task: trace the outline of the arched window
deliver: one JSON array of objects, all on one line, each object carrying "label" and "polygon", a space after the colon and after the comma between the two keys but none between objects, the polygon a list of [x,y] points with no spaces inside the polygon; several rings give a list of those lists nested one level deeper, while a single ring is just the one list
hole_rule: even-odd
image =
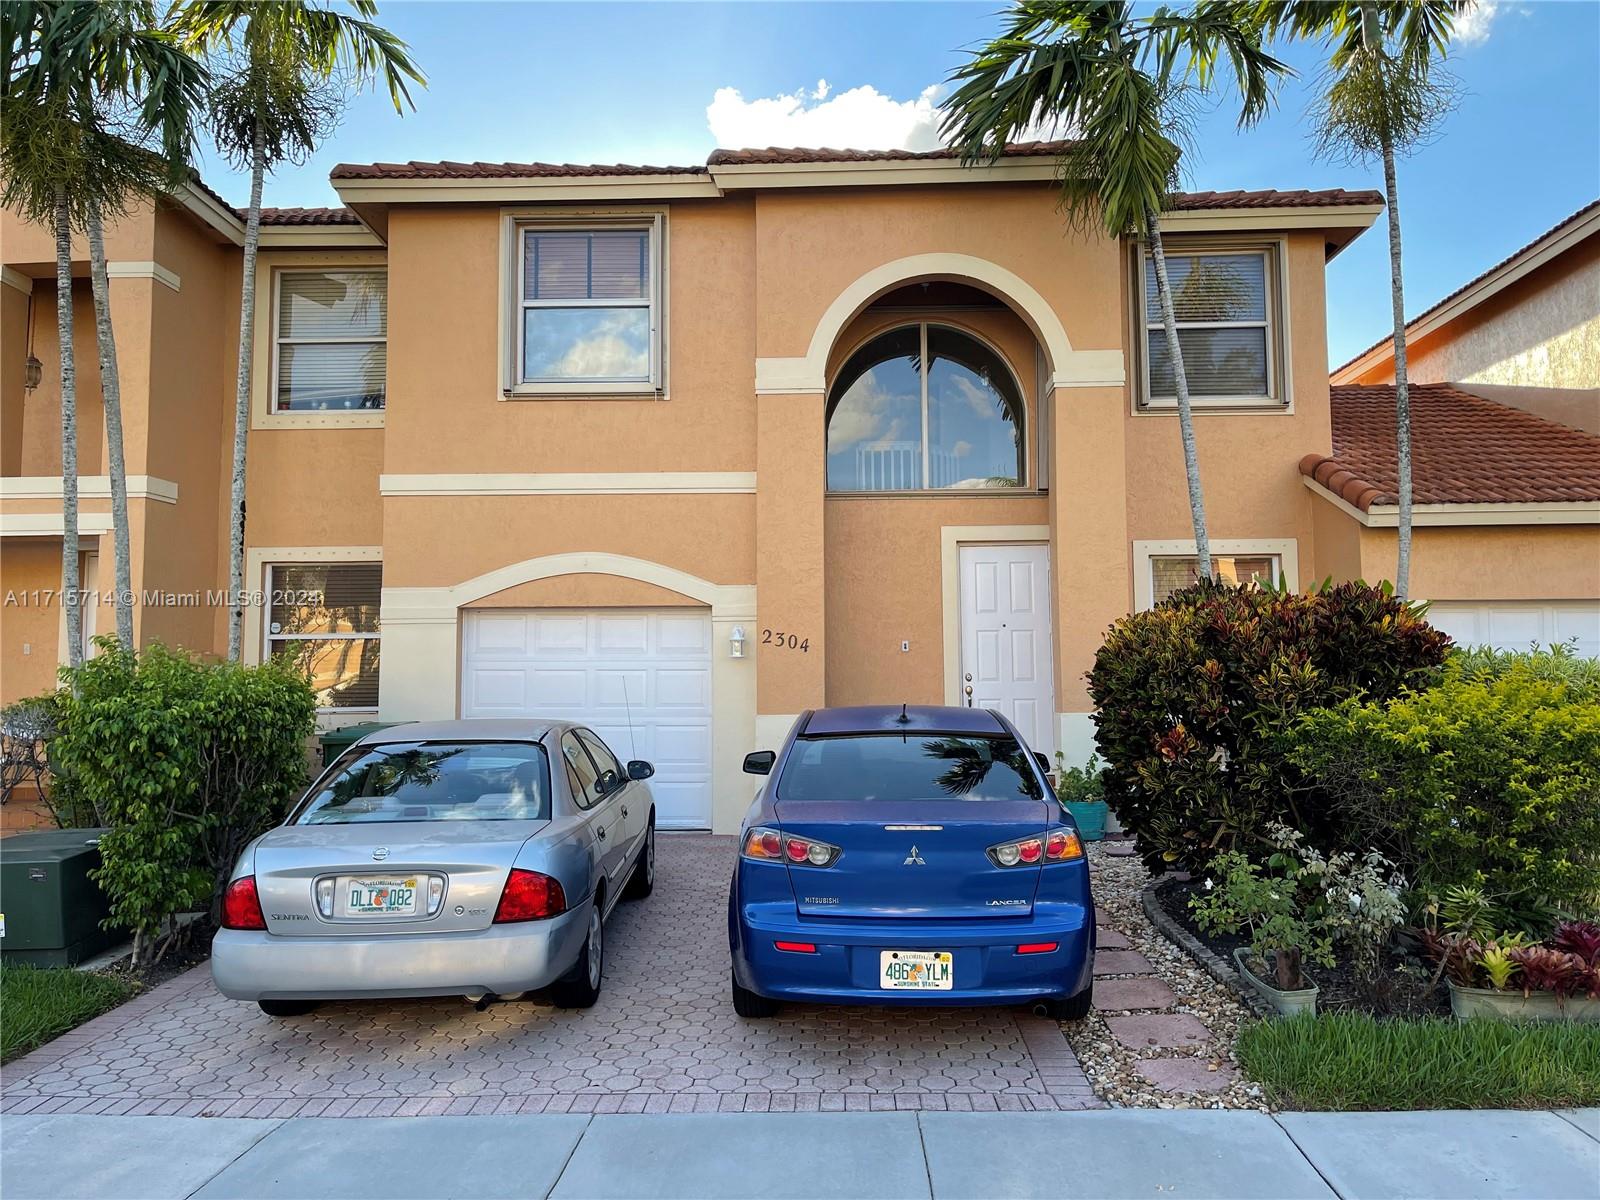
[{"label": "arched window", "polygon": [[945,325],[922,323],[896,328],[875,337],[856,351],[838,374],[829,396],[827,438],[827,490],[838,492],[1013,488],[1023,486],[1023,400],[1013,374],[996,352],[971,335]]}]

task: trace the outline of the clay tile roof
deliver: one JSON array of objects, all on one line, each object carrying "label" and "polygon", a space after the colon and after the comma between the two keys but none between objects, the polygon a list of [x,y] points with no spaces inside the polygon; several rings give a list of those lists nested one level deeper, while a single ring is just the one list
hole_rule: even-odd
[{"label": "clay tile roof", "polygon": [[1381,192],[1367,190],[1351,191],[1336,189],[1302,190],[1212,191],[1179,193],[1172,197],[1172,209],[1179,210],[1241,209],[1381,205],[1384,201]]},{"label": "clay tile roof", "polygon": [[[1438,383],[1410,387],[1413,435],[1413,487],[1415,504],[1562,503],[1600,501],[1600,438]],[[1333,456],[1307,455],[1299,464],[1300,471],[1359,510],[1397,503],[1397,460],[1393,385],[1350,386],[1331,387]]]},{"label": "clay tile roof", "polygon": [[[262,224],[280,226],[347,225],[354,226],[360,224],[360,220],[352,210],[344,207],[291,207],[269,208],[263,207],[261,215]],[[244,214],[241,210],[239,215],[243,220]]]},{"label": "clay tile roof", "polygon": [[330,173],[332,179],[431,179],[568,178],[612,176],[706,174],[704,166],[654,166],[619,164],[494,163],[428,162],[411,161],[405,163],[337,164]]},{"label": "clay tile roof", "polygon": [[[708,166],[731,165],[765,165],[900,161],[933,161],[956,159],[959,153],[949,147],[923,151],[893,150],[866,150],[825,148],[767,148],[717,149],[708,158]],[[1005,157],[1053,157],[1062,154],[1075,143],[1068,141],[1035,141],[1009,144],[1003,152]]]}]

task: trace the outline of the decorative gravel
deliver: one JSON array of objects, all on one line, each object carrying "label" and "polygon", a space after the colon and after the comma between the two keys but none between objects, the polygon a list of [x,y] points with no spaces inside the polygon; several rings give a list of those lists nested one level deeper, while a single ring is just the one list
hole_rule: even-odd
[{"label": "decorative gravel", "polygon": [[[1240,1026],[1254,1017],[1233,992],[1210,976],[1186,952],[1169,942],[1148,920],[1141,904],[1141,891],[1149,881],[1149,874],[1136,857],[1113,857],[1106,852],[1115,843],[1101,842],[1088,845],[1099,926],[1120,931],[1153,968],[1153,974],[1129,974],[1110,978],[1160,979],[1170,986],[1178,1003],[1153,1012],[1185,1014],[1197,1019],[1209,1030],[1210,1037],[1191,1045],[1130,1049],[1113,1034],[1108,1018],[1126,1028],[1127,1014],[1097,1009],[1085,1020],[1061,1025],[1098,1097],[1112,1106],[1155,1108],[1220,1108],[1271,1111],[1259,1087],[1239,1074],[1235,1050]],[[1140,1062],[1162,1079],[1184,1076],[1202,1080],[1205,1091],[1164,1090],[1139,1070]],[[1107,978],[1096,979],[1098,993]]]}]

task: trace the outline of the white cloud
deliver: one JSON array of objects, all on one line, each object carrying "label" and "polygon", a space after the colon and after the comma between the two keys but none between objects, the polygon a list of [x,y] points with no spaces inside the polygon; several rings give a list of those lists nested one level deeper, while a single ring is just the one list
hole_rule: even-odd
[{"label": "white cloud", "polygon": [[747,100],[736,87],[719,88],[707,110],[707,122],[717,145],[724,148],[779,147],[825,147],[856,149],[900,149],[918,151],[940,148],[938,131],[942,85],[931,85],[913,99],[896,100],[868,84],[835,93],[824,79],[813,90]]},{"label": "white cloud", "polygon": [[1462,45],[1478,45],[1488,40],[1492,25],[1501,10],[1500,0],[1480,0],[1454,19],[1452,41]]}]

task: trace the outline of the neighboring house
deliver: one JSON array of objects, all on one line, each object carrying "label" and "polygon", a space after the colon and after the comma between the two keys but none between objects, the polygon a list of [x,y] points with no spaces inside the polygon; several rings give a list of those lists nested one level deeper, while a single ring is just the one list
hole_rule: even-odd
[{"label": "neighboring house", "polygon": [[[698,167],[426,163],[339,166],[332,177],[345,209],[269,211],[263,233],[250,442],[246,656],[290,651],[311,671],[329,722],[558,713],[589,722],[625,757],[652,758],[662,825],[734,830],[751,794],[742,754],[776,744],[797,712],[824,704],[945,701],[1003,708],[1040,750],[1087,758],[1093,732],[1084,678],[1109,623],[1191,578],[1194,550],[1168,366],[1140,247],[1065,226],[1054,202],[1054,144],[1019,146],[994,166],[964,169],[947,152],[719,151]],[[1341,508],[1303,487],[1298,462],[1339,452],[1326,363],[1325,263],[1380,215],[1376,193],[1286,191],[1183,194],[1166,220],[1215,550],[1227,577],[1281,576],[1300,587],[1328,575],[1388,574]],[[226,614],[205,596],[226,587],[228,483],[242,219],[199,185],[107,232],[125,396],[138,636],[220,653]],[[21,596],[58,585],[61,513],[52,241],[4,215],[0,588]],[[86,263],[77,263],[83,518],[89,587],[109,587],[109,514]],[[0,648],[4,699],[48,689],[64,651],[58,605],[6,606]],[[1449,598],[1493,597],[1499,562],[1485,552],[1474,589]],[[26,387],[28,347],[41,364],[37,386]]]},{"label": "neighboring house", "polygon": [[[1594,201],[1410,321],[1407,327],[1408,379],[1414,383],[1452,383],[1461,389],[1600,435],[1600,200]],[[1394,383],[1393,340],[1387,337],[1331,374],[1334,385]]]}]

